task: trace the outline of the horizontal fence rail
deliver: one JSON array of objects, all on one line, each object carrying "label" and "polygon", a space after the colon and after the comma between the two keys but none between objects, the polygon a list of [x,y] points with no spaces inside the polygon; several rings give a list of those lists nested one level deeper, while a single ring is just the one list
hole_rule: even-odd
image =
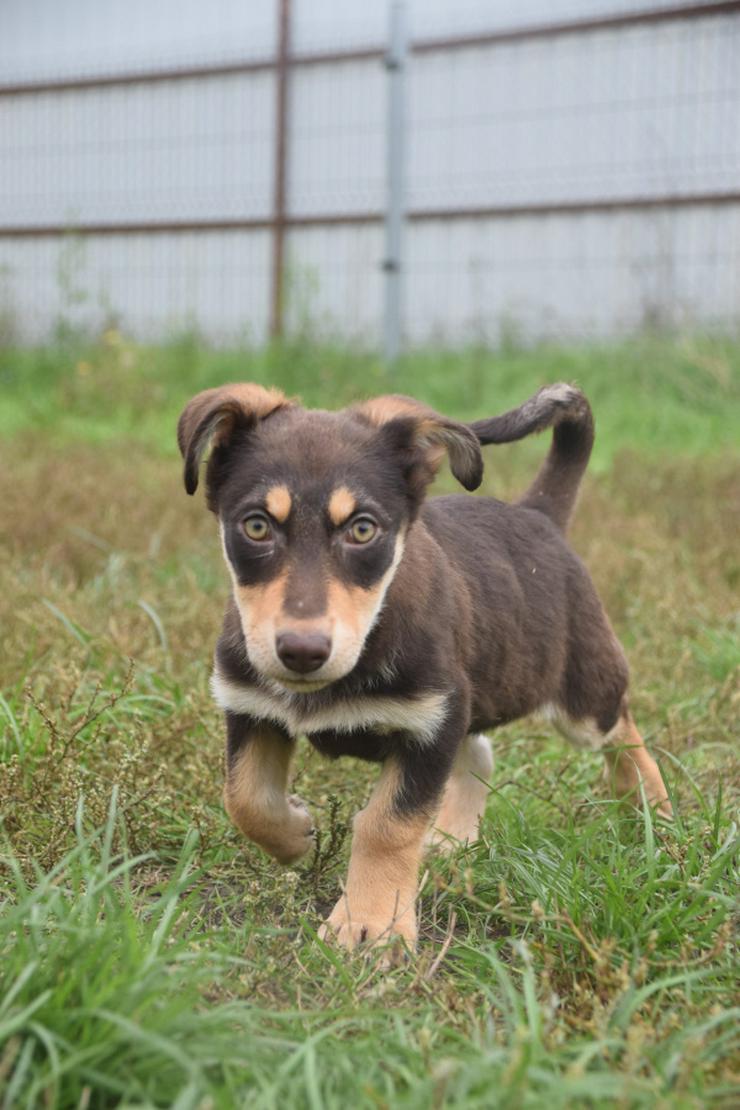
[{"label": "horizontal fence rail", "polygon": [[[279,224],[287,229],[369,225],[382,223],[386,215],[379,211],[283,215],[277,221],[274,217],[255,218],[133,221],[15,226],[0,226],[0,235],[12,238],[32,238],[70,234],[110,235],[161,234],[188,232],[271,231]],[[536,203],[506,204],[476,207],[409,209],[405,217],[409,222],[507,219],[520,217],[599,213],[711,205],[718,206],[740,204],[740,188],[734,192],[667,194],[652,196],[593,198],[581,200]]]}]

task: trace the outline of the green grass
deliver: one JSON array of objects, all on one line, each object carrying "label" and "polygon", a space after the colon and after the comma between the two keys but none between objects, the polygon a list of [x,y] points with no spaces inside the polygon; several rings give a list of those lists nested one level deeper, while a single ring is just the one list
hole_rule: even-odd
[{"label": "green grass", "polygon": [[607,465],[617,447],[638,446],[649,453],[675,449],[685,454],[716,452],[737,441],[735,417],[740,399],[740,343],[727,338],[688,337],[678,343],[647,336],[614,345],[491,352],[477,347],[461,352],[418,351],[401,360],[391,371],[373,354],[326,346],[285,345],[254,350],[214,351],[186,336],[163,348],[138,347],[111,329],[95,345],[77,343],[62,351],[45,349],[0,351],[0,384],[4,401],[0,413],[0,437],[31,427],[64,442],[95,441],[124,437],[174,453],[173,424],[188,398],[197,390],[232,380],[278,383],[287,393],[300,395],[307,404],[333,408],[379,392],[403,392],[421,396],[434,407],[458,418],[492,414],[515,405],[546,382],[575,379],[588,394],[598,414],[599,432],[594,460],[598,469]]},{"label": "green grass", "polygon": [[[0,1105],[10,1107],[541,1107],[729,1107],[739,1100],[736,922],[738,647],[738,389],[740,344],[718,339],[640,340],[601,349],[416,354],[389,375],[371,355],[305,348],[236,353],[210,352],[187,340],[163,349],[139,348],[115,334],[85,348],[0,353],[0,534],[0,813]],[[194,389],[252,376],[329,407],[387,388],[414,394],[452,414],[472,418],[513,405],[546,380],[577,380],[593,400],[599,436],[596,464],[586,481],[572,540],[591,570],[631,661],[634,712],[664,769],[678,814],[672,827],[654,824],[648,811],[625,817],[604,793],[598,757],[573,751],[531,721],[494,733],[496,766],[482,842],[447,859],[430,856],[421,888],[421,946],[414,962],[387,972],[370,959],[344,957],[318,940],[315,930],[337,896],[348,856],[350,818],[368,794],[375,771],[354,762],[325,763],[304,744],[296,784],[315,812],[320,833],[317,853],[296,869],[282,869],[236,835],[221,808],[221,723],[206,686],[226,586],[213,519],[182,491],[172,427],[180,408]],[[510,497],[525,484],[546,444],[537,442],[487,452],[485,491]]]}]

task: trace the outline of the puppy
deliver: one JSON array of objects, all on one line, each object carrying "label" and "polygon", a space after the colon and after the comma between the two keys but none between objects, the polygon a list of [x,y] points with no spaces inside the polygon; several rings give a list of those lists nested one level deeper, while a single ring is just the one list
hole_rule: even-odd
[{"label": "puppy", "polygon": [[[627,664],[586,570],[563,538],[593,442],[592,412],[582,392],[566,384],[548,386],[510,413],[465,425],[449,419],[407,397],[385,396],[336,412],[306,410],[277,391],[248,383],[206,390],[189,402],[177,425],[187,493],[195,493],[202,457],[211,444],[205,482],[208,507],[217,515],[232,588],[216,653],[211,689],[227,720],[225,806],[236,827],[282,863],[295,863],[313,843],[313,821],[303,801],[289,793],[290,765],[297,738],[303,734],[327,757],[350,755],[382,764],[370,802],[355,818],[346,886],[322,930],[347,948],[401,937],[412,948],[417,938],[416,897],[420,862],[429,840],[472,841],[477,837],[492,765],[490,743],[482,733],[528,714],[541,713],[573,743],[603,752],[615,794],[640,802],[641,792],[666,817],[671,811],[662,777],[627,709]],[[516,504],[459,495],[423,499],[446,452],[454,476],[469,491],[482,480],[481,445],[512,441],[550,427],[554,430],[549,454],[530,488]]]}]

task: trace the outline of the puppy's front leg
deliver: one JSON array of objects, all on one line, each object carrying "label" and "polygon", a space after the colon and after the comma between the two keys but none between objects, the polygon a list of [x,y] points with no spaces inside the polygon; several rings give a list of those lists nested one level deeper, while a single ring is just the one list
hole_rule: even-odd
[{"label": "puppy's front leg", "polygon": [[288,864],[298,861],[313,845],[313,823],[309,812],[300,798],[287,793],[290,763],[296,743],[274,725],[248,717],[227,713],[226,781],[224,788],[224,805],[234,824],[249,838],[282,863]]},{"label": "puppy's front leg", "polygon": [[407,812],[398,804],[402,789],[403,771],[401,761],[395,756],[385,760],[379,780],[366,807],[358,813],[354,820],[351,856],[345,890],[319,933],[324,938],[333,933],[340,944],[351,949],[364,942],[385,942],[399,935],[413,948],[417,938],[416,899],[419,867],[430,817],[425,811]]},{"label": "puppy's front leg", "polygon": [[345,889],[320,932],[323,938],[334,934],[340,944],[351,949],[362,943],[385,943],[399,936],[413,949],[417,938],[416,900],[419,870],[425,847],[426,838],[454,756],[455,747],[427,749],[408,745],[386,759],[379,779],[367,805],[355,818],[350,862]]}]

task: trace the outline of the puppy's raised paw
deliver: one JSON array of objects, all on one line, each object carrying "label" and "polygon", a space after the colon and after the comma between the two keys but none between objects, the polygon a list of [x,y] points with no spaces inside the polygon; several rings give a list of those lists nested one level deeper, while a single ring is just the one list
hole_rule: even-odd
[{"label": "puppy's raised paw", "polygon": [[283,864],[290,864],[295,863],[308,853],[315,844],[315,830],[313,820],[305,803],[297,795],[291,795],[286,798],[287,804],[285,819],[280,830],[280,836],[275,841],[273,852],[276,859]]}]

